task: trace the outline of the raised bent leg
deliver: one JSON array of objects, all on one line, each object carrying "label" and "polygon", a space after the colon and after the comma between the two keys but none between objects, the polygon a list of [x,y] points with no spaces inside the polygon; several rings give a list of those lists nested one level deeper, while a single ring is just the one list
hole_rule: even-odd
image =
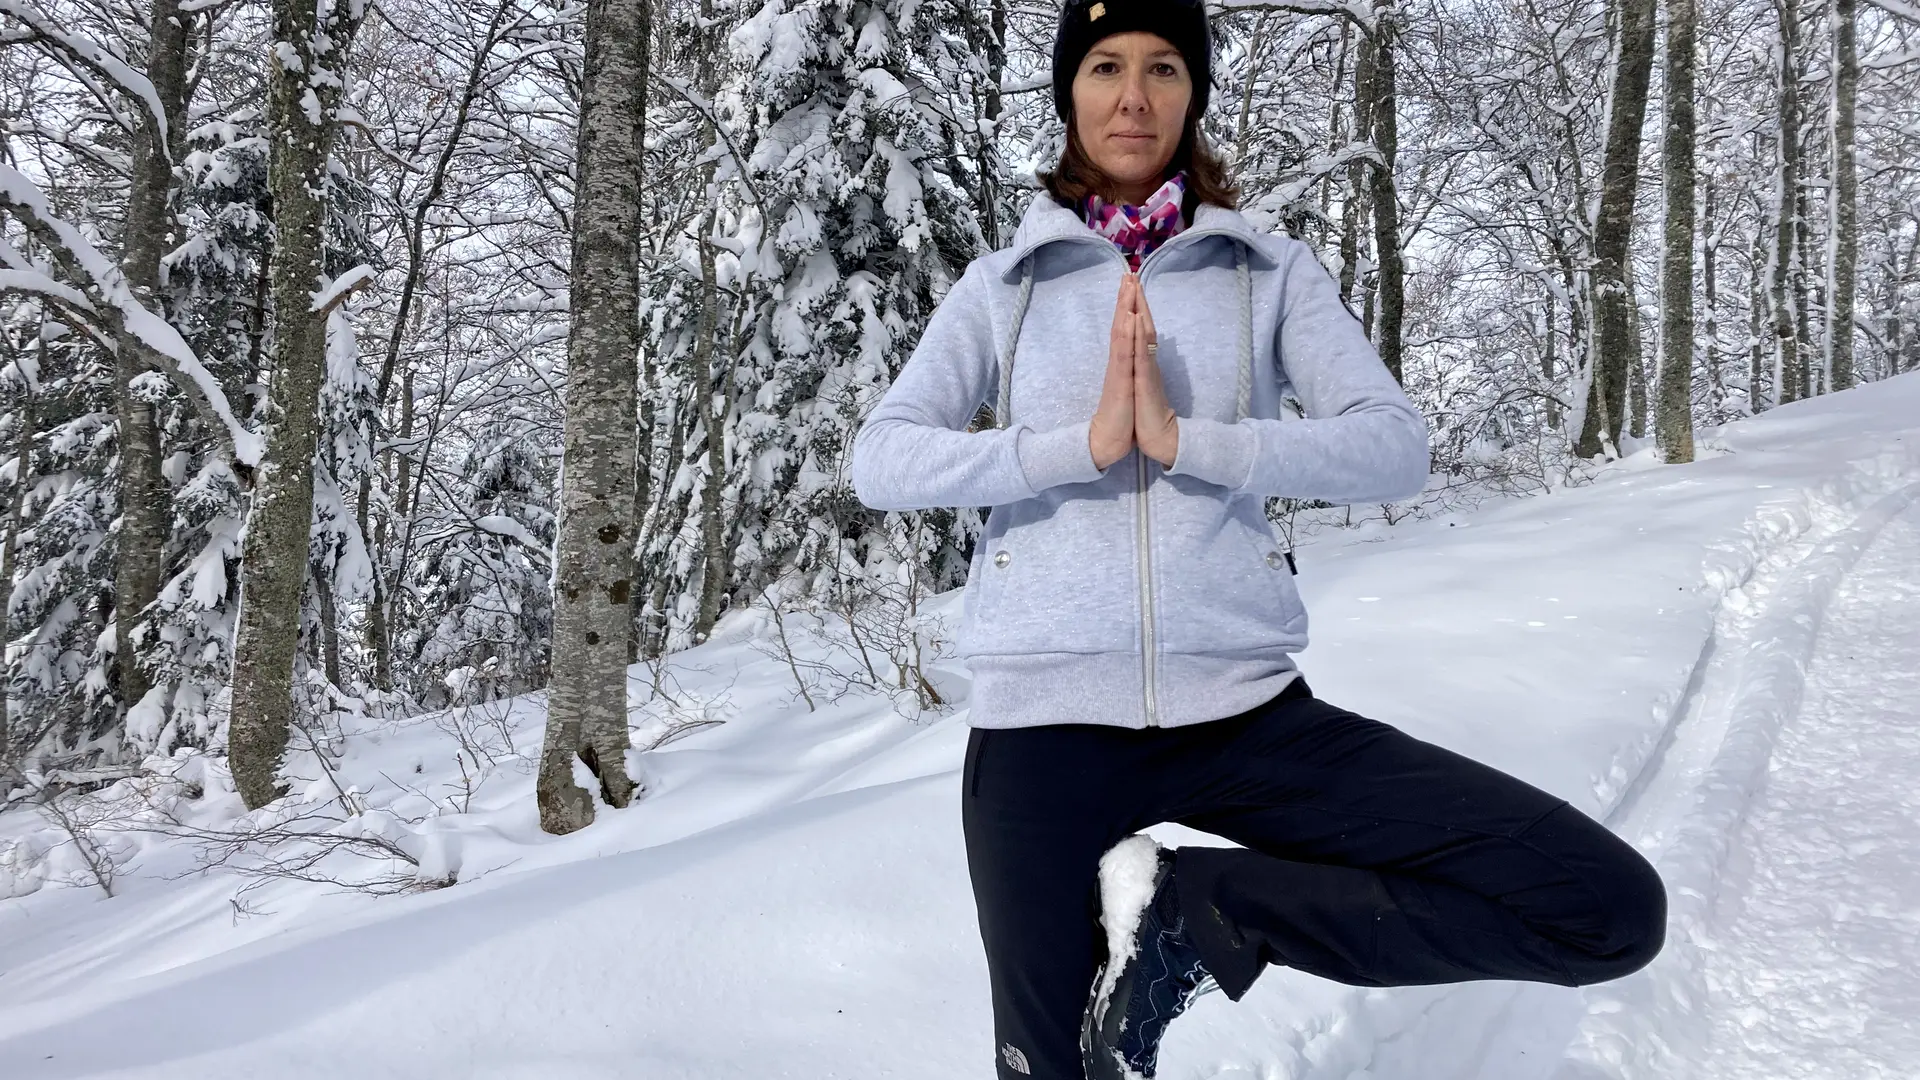
[{"label": "raised bent leg", "polygon": [[1203,748],[1207,761],[1184,763],[1209,773],[1174,820],[1246,845],[1243,849],[1181,848],[1175,879],[1204,961],[1227,995],[1238,1000],[1268,963],[1281,963],[1344,983],[1377,987],[1505,978],[1573,986],[1617,978],[1648,964],[1665,942],[1666,893],[1655,869],[1631,846],[1565,801],[1502,771],[1311,697],[1276,700],[1221,724],[1219,745]]}]

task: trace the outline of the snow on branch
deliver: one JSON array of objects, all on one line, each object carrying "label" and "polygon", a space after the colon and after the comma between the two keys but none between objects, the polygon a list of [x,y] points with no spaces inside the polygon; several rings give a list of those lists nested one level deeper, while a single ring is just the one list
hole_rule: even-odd
[{"label": "snow on branch", "polygon": [[79,289],[91,302],[91,309],[144,351],[195,402],[202,414],[223,424],[234,459],[244,466],[258,466],[264,447],[260,435],[247,429],[233,414],[221,386],[174,327],[136,300],[120,268],[95,248],[78,230],[55,214],[34,182],[8,165],[0,164],[0,210],[11,211],[33,235],[52,250],[66,272],[78,280]]},{"label": "snow on branch", "polygon": [[1365,33],[1373,34],[1377,16],[1376,10],[1363,0],[1219,0],[1218,8],[1221,12],[1268,11],[1284,11],[1298,14],[1342,16],[1351,21]]},{"label": "snow on branch", "polygon": [[310,310],[315,313],[326,313],[341,303],[354,292],[372,283],[376,275],[372,267],[363,263],[340,275],[322,289],[314,293]]},{"label": "snow on branch", "polygon": [[472,524],[476,529],[516,541],[530,550],[537,557],[544,559],[544,554],[550,546],[535,536],[518,521],[508,516],[500,514],[490,514],[473,519]]},{"label": "snow on branch", "polygon": [[21,269],[0,270],[0,294],[19,292],[41,295],[80,312],[93,313],[93,308],[82,293],[53,279],[37,270]]},{"label": "snow on branch", "polygon": [[1920,26],[1920,6],[1900,0],[1867,0],[1867,3],[1899,18]]},{"label": "snow on branch", "polygon": [[29,27],[35,39],[49,44],[66,61],[84,66],[115,84],[125,93],[136,100],[156,133],[155,146],[163,154],[168,144],[167,119],[155,90],[146,76],[95,42],[61,29],[47,15],[23,0],[0,0],[0,14],[10,17]]}]

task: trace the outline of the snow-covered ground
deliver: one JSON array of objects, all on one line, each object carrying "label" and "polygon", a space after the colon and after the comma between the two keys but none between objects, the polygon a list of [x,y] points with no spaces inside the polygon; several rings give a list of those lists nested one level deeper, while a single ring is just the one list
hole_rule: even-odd
[{"label": "snow-covered ground", "polygon": [[[1299,552],[1314,644],[1300,659],[1320,696],[1488,762],[1574,801],[1646,851],[1669,881],[1669,948],[1643,973],[1584,990],[1509,982],[1366,990],[1272,968],[1241,1004],[1208,995],[1170,1029],[1160,1073],[1169,1080],[1537,1080],[1914,1076],[1920,1069],[1920,840],[1913,835],[1920,757],[1920,375],[1784,407],[1703,437],[1701,462],[1673,468],[1632,456],[1591,485],[1436,519],[1327,537]],[[451,886],[382,897],[219,869],[196,875],[192,842],[102,827],[82,833],[117,867],[107,898],[67,833],[32,808],[0,813],[0,960],[0,1077],[318,1077],[983,1080],[993,1074],[987,988],[960,839],[957,776],[965,734],[966,669],[948,660],[934,674],[953,710],[914,720],[878,696],[851,694],[811,711],[768,648],[772,626],[738,617],[668,666],[680,707],[724,720],[633,758],[651,793],[568,838],[538,832],[526,760],[539,746],[540,700],[368,729],[344,740],[332,777],[310,769],[307,810],[338,805],[336,782],[368,809],[347,826],[390,841]],[[238,807],[216,764],[187,755],[170,764],[199,796],[154,789],[183,822],[204,830],[235,828]],[[632,697],[646,737],[662,700],[638,667]],[[363,879],[382,865],[341,851],[320,868]],[[1224,842],[1162,825],[1164,843]],[[958,591],[933,602],[947,619],[958,614]],[[131,802],[130,783],[101,796]]]}]

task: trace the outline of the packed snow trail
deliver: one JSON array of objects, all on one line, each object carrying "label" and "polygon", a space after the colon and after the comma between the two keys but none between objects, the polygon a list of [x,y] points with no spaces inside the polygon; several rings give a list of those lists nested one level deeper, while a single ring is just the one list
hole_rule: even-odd
[{"label": "packed snow trail", "polygon": [[1701,1039],[1685,1042],[1670,1076],[1690,1080],[1809,1080],[1913,1077],[1920,1063],[1920,907],[1920,835],[1913,826],[1920,817],[1920,506],[1911,507],[1886,527],[1837,591],[1816,644],[1800,714],[1781,730],[1765,784],[1734,840],[1723,892],[1700,944],[1707,953]]}]

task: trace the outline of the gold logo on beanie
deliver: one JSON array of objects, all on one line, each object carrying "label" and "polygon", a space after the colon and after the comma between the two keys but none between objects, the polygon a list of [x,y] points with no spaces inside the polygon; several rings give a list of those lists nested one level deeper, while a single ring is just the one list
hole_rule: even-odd
[{"label": "gold logo on beanie", "polygon": [[1104,3],[1094,3],[1089,9],[1089,22],[1094,21],[1101,17],[1105,14],[1105,8]]}]

